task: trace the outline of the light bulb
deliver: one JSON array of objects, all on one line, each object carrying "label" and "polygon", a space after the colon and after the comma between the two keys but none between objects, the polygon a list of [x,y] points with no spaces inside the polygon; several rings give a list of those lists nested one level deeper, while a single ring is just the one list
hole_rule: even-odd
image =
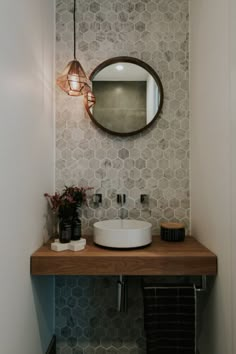
[{"label": "light bulb", "polygon": [[124,68],[124,66],[120,64],[118,64],[117,66],[116,64],[116,68],[118,71],[122,71]]}]

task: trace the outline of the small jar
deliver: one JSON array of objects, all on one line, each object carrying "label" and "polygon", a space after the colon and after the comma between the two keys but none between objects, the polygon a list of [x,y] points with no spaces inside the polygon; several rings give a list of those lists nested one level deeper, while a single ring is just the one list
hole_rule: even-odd
[{"label": "small jar", "polygon": [[162,223],[160,224],[161,238],[162,240],[172,242],[179,242],[184,241],[185,237],[185,226],[183,223],[179,223],[170,222],[166,223]]}]

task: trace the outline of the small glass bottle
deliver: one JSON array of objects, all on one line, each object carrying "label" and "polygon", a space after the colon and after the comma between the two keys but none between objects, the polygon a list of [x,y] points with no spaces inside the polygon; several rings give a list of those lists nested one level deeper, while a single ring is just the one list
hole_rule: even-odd
[{"label": "small glass bottle", "polygon": [[60,243],[69,243],[71,241],[72,231],[71,220],[62,218],[60,221],[59,226],[59,237]]},{"label": "small glass bottle", "polygon": [[74,240],[79,240],[81,237],[81,221],[78,216],[78,212],[75,208],[74,214],[72,220],[72,235],[71,239]]}]

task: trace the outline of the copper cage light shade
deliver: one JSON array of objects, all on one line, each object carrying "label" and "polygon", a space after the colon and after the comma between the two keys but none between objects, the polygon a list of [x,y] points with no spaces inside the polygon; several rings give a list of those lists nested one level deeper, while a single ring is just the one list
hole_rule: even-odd
[{"label": "copper cage light shade", "polygon": [[88,84],[88,79],[82,66],[76,58],[76,15],[76,0],[74,0],[73,20],[74,22],[74,60],[70,61],[67,65],[62,73],[57,79],[57,85],[70,96],[81,96],[85,94],[88,90],[88,87],[91,93],[91,90]]},{"label": "copper cage light shade", "polygon": [[96,101],[96,99],[89,85],[86,84],[84,88],[84,97],[85,107],[86,105],[87,109],[89,109],[95,105]]},{"label": "copper cage light shade", "polygon": [[87,84],[87,78],[85,73],[81,65],[78,61],[79,60],[75,59],[68,63],[63,72],[57,79],[57,85],[70,96],[80,96],[84,94],[84,89]]}]

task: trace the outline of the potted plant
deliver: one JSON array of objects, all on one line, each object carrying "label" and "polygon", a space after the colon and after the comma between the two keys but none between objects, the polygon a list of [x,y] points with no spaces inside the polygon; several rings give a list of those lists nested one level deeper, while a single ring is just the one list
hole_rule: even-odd
[{"label": "potted plant", "polygon": [[50,195],[47,193],[45,193],[51,208],[57,215],[59,219],[59,238],[61,243],[71,242],[69,240],[79,240],[81,236],[81,221],[79,218],[79,208],[85,203],[87,203],[87,197],[86,192],[94,188],[90,187],[65,186],[62,192],[62,194],[56,193],[54,195]]},{"label": "potted plant", "polygon": [[56,193],[52,195],[46,193],[43,195],[47,198],[48,204],[50,209],[49,216],[51,220],[50,224],[52,229],[52,234],[51,236],[55,239],[59,237],[58,230],[58,212],[61,202],[61,197],[59,193]]},{"label": "potted plant", "polygon": [[[71,234],[71,239],[74,240],[79,240],[81,237],[81,221],[79,217],[80,215],[79,209],[84,203],[87,204],[87,191],[92,189],[92,187],[87,187],[65,186],[64,190],[63,191],[62,197],[68,200],[72,201],[70,206],[70,210],[71,226],[72,227]],[[69,212],[69,210],[66,211]]]}]

